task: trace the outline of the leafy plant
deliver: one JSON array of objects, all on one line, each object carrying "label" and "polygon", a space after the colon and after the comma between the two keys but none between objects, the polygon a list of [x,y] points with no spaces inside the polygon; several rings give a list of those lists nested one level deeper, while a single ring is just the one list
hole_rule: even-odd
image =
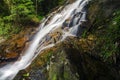
[{"label": "leafy plant", "polygon": [[99,39],[100,42],[97,44],[101,44],[101,41],[103,45],[102,46],[100,49],[101,53],[101,57],[102,56],[104,60],[106,60],[113,56],[114,55],[119,54],[119,50],[118,46],[120,37],[120,11],[119,10],[115,12],[117,14],[112,18],[112,22],[111,20],[108,27],[107,27],[105,32],[104,35],[100,36]]}]

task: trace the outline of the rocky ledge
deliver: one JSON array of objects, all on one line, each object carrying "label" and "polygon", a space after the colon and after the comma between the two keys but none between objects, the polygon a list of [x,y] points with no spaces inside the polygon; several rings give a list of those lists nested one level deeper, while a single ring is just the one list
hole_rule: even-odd
[{"label": "rocky ledge", "polygon": [[16,76],[15,80],[19,80],[23,79],[28,80],[64,80],[115,80],[119,79],[119,75],[116,70],[113,66],[107,64],[101,60],[99,56],[92,54],[92,50],[94,45],[95,39],[95,37],[90,35],[87,39],[83,39],[69,38],[64,41],[65,42],[60,43],[56,46],[47,50],[43,51],[42,54],[38,55],[37,57],[27,69],[20,71],[18,75]]},{"label": "rocky ledge", "polygon": [[27,44],[28,46],[30,42],[33,38],[33,35],[37,32],[36,28],[37,29],[36,27],[26,27],[25,29],[18,34],[11,35],[13,36],[9,39],[5,40],[6,39],[1,39],[2,42],[0,44],[0,64],[1,66],[4,65],[9,62],[13,62],[17,60],[25,49],[26,47],[27,49]]}]

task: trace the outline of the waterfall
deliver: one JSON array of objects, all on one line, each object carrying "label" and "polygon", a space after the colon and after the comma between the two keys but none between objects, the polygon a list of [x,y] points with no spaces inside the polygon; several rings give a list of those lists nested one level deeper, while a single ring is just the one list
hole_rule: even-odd
[{"label": "waterfall", "polygon": [[[22,54],[23,54],[20,59],[13,63],[8,64],[4,66],[1,68],[0,69],[0,80],[10,80],[14,79],[14,78],[19,71],[28,67],[37,55],[42,51],[48,48],[52,47],[63,40],[68,36],[77,36],[80,28],[81,27],[81,23],[85,21],[86,21],[86,13],[84,9],[84,8],[88,2],[90,0],[77,0],[77,1],[73,3],[66,6],[63,10],[58,13],[53,14],[52,12],[47,18],[42,21],[38,29],[39,29],[30,45],[29,46]],[[47,36],[56,30],[60,28],[61,29],[60,38],[60,39],[55,42],[52,42],[52,44],[50,41],[51,39],[51,37]],[[48,43],[47,43],[46,44],[46,40],[48,40],[47,42],[51,43]],[[62,23],[66,23],[66,27],[64,24]]]}]

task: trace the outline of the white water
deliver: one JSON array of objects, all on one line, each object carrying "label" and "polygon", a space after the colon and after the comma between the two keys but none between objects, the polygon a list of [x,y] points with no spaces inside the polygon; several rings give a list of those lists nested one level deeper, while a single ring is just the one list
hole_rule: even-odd
[{"label": "white water", "polygon": [[[30,65],[33,60],[38,54],[39,53],[43,50],[51,47],[55,45],[54,43],[48,45],[44,45],[44,39],[48,34],[52,32],[58,28],[60,28],[65,21],[66,19],[71,18],[70,21],[71,22],[73,22],[72,27],[69,27],[67,33],[63,28],[63,33],[62,38],[59,42],[63,40],[68,36],[76,36],[78,31],[79,26],[80,28],[81,21],[86,21],[85,16],[86,18],[86,13],[83,9],[86,4],[87,4],[89,0],[78,0],[72,4],[67,5],[60,13],[56,13],[52,18],[48,24],[46,26],[45,24],[50,16],[46,19],[43,20],[41,24],[38,32],[35,36],[29,47],[23,52],[25,54],[21,56],[21,59],[13,63],[7,65],[1,68],[0,69],[0,80],[12,80],[20,70],[24,69]],[[78,14],[78,16],[77,17],[74,15]],[[74,18],[75,17],[77,18]]]}]

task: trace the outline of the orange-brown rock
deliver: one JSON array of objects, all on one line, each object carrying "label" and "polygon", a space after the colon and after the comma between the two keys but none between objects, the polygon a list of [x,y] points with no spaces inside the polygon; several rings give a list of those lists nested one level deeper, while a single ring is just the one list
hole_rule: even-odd
[{"label": "orange-brown rock", "polygon": [[[13,36],[9,39],[8,39],[0,44],[0,52],[1,60],[2,58],[5,59],[4,58],[9,60],[12,61],[12,60],[16,60],[16,58],[18,58],[24,49],[25,47],[26,49],[26,41],[28,44],[29,38],[33,35],[34,35],[37,30],[36,31],[36,27],[27,27],[18,34],[11,35]],[[3,61],[3,62],[6,61],[8,60],[4,60]]]},{"label": "orange-brown rock", "polygon": [[6,56],[8,58],[15,58],[19,55],[17,53],[13,52],[9,53],[7,53]]}]

